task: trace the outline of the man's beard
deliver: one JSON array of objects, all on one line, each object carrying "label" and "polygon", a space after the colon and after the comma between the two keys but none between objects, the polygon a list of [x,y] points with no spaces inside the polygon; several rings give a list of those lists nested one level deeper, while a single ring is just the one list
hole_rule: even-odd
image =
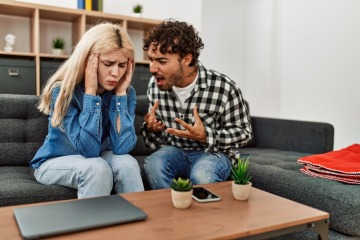
[{"label": "man's beard", "polygon": [[171,88],[182,80],[183,76],[183,68],[180,63],[177,71],[172,74],[167,78],[164,78],[165,84],[162,86],[158,86],[159,90],[163,91],[167,91],[171,89]]}]

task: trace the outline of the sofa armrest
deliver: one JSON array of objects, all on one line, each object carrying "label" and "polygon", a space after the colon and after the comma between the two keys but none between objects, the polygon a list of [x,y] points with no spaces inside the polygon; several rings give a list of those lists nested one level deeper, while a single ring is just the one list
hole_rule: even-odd
[{"label": "sofa armrest", "polygon": [[261,117],[253,117],[251,118],[254,135],[254,139],[253,146],[260,148],[266,148],[301,152],[306,153],[314,153],[314,154],[327,152],[333,150],[334,138],[334,128],[330,123],[316,122],[312,122],[295,120],[277,119]]}]

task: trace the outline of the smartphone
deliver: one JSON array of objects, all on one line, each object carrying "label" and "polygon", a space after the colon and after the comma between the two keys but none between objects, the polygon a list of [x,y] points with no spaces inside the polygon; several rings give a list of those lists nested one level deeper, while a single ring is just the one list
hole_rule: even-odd
[{"label": "smartphone", "polygon": [[194,199],[199,202],[208,202],[219,201],[221,198],[217,195],[213,193],[207,189],[203,187],[194,187],[193,190],[193,196],[192,194],[193,199]]}]

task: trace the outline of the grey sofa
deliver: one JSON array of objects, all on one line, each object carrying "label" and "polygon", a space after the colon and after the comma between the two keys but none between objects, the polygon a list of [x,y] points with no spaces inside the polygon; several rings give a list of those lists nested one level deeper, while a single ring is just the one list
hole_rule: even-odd
[{"label": "grey sofa", "polygon": [[[321,153],[333,150],[333,143],[334,129],[330,124],[324,123],[286,120],[252,117],[252,124],[254,132],[254,141],[239,151],[251,154],[250,164],[253,186],[289,199],[326,211],[330,213],[330,239],[352,240],[360,239],[360,187],[308,176],[300,172],[301,165],[296,162],[299,157],[316,153]],[[47,117],[38,112],[36,105],[40,99],[36,96],[22,95],[0,94],[0,207],[5,206],[76,198],[76,191],[69,188],[55,185],[47,186],[37,183],[33,176],[33,170],[29,167],[29,163],[37,150],[41,145],[47,133]],[[146,96],[140,94],[137,98],[137,103],[135,124],[138,135],[138,143],[131,153],[138,160],[143,174],[143,166],[144,160],[151,152],[144,144],[142,137],[139,133],[139,129],[148,108]],[[283,236],[275,239],[318,239],[313,231],[308,230],[303,232]],[[143,178],[146,189],[149,189],[145,178]]]}]

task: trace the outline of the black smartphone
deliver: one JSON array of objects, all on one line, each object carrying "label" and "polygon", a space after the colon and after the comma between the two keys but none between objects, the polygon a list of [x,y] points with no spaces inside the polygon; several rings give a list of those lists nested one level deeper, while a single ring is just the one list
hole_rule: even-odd
[{"label": "black smartphone", "polygon": [[218,201],[221,199],[220,196],[217,195],[213,193],[207,189],[203,187],[194,187],[193,190],[193,196],[192,194],[193,199],[194,199],[199,202],[207,202]]}]

